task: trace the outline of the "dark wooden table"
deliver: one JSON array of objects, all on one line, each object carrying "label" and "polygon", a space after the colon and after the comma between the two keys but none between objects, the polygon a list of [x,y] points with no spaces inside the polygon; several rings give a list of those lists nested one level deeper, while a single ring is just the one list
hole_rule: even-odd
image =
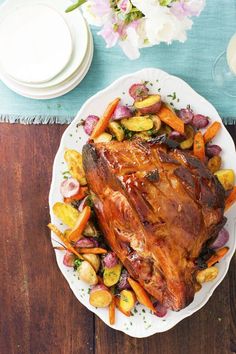
[{"label": "dark wooden table", "polygon": [[[236,353],[236,256],[232,261],[228,274],[204,308],[180,323],[174,328],[165,333],[155,335],[145,339],[135,339],[111,329],[104,324],[77,301],[56,265],[54,253],[49,238],[49,232],[46,227],[49,220],[48,197],[53,159],[66,126],[28,126],[0,124],[0,201],[1,205],[0,216],[0,280],[1,284],[0,303],[0,354],[87,354],[91,353],[102,354],[223,354]],[[236,127],[229,127],[230,132],[236,142]]]}]

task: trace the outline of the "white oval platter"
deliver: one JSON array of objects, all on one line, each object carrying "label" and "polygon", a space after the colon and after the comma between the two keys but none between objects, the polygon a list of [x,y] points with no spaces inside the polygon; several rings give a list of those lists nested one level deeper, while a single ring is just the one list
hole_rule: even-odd
[{"label": "white oval platter", "polygon": [[[184,81],[161,70],[152,68],[148,68],[122,77],[86,101],[71,124],[67,128],[62,137],[60,146],[54,161],[53,170],[52,181],[49,198],[51,221],[63,230],[64,228],[60,221],[52,214],[52,207],[55,202],[62,200],[59,189],[60,184],[63,179],[62,173],[68,169],[63,159],[64,152],[67,147],[81,151],[88,138],[84,131],[82,126],[78,126],[79,122],[90,114],[101,115],[108,103],[116,97],[121,97],[123,104],[132,104],[132,100],[128,93],[129,88],[132,84],[147,81],[150,92],[155,93],[159,91],[165,101],[174,103],[176,108],[183,108],[190,104],[192,109],[196,112],[210,117],[212,121],[221,121],[216,109],[205,99],[196,92]],[[229,267],[230,261],[235,251],[236,245],[236,204],[226,214],[228,220],[226,226],[230,234],[230,238],[227,245],[230,249],[226,256],[217,265],[219,272],[218,277],[211,282],[205,283],[200,291],[196,294],[193,302],[186,308],[178,312],[168,311],[167,315],[163,318],[158,318],[141,305],[136,306],[136,310],[133,316],[128,318],[118,311],[116,313],[116,324],[110,327],[121,331],[133,337],[141,338],[150,336],[154,334],[166,331],[173,327],[179,322],[197,311],[204,306],[212,295],[214,291],[224,278]],[[79,301],[91,311],[101,318],[109,326],[108,309],[100,309],[92,307],[89,302],[88,287],[85,283],[76,278],[73,269],[63,265],[63,251],[55,251],[58,265],[73,292]],[[232,139],[224,126],[214,141],[221,146],[223,150],[222,154],[223,168],[232,168],[236,173],[236,160],[235,147]],[[56,247],[56,236],[52,234],[52,243]],[[176,99],[173,100],[169,95],[173,97],[173,93],[176,93]]]}]

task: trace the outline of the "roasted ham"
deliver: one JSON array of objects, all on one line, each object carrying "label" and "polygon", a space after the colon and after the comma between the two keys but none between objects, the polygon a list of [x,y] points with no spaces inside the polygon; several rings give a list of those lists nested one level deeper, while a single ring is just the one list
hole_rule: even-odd
[{"label": "roasted ham", "polygon": [[203,163],[189,153],[176,149],[169,149],[160,138],[145,142],[137,139],[131,141],[103,143],[87,143],[83,149],[83,162],[87,180],[94,202],[94,209],[102,231],[107,242],[111,248],[117,255],[132,277],[138,281],[159,303],[168,308],[177,311],[187,306],[193,300],[196,286],[196,261],[205,245],[216,237],[217,233],[224,223],[224,191],[217,179],[206,167]]}]

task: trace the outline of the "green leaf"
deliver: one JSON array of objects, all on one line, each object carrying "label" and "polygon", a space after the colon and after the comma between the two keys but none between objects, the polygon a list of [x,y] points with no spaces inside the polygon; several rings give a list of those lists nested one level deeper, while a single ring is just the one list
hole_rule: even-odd
[{"label": "green leaf", "polygon": [[160,0],[160,5],[163,6],[167,6],[174,0]]},{"label": "green leaf", "polygon": [[78,0],[76,3],[68,7],[65,11],[67,13],[68,13],[74,10],[84,4],[87,0]]},{"label": "green leaf", "polygon": [[77,258],[74,262],[74,268],[76,269],[82,264],[82,260],[78,259]]}]

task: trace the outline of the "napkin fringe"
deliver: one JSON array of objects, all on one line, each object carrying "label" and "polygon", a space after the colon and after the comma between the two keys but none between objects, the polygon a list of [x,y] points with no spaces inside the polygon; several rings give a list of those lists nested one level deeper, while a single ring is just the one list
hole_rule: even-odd
[{"label": "napkin fringe", "polygon": [[[4,114],[0,115],[0,122],[10,123],[31,124],[70,124],[74,118],[74,116],[68,115],[59,116],[45,115],[47,116],[41,115],[25,116],[19,115],[15,115]],[[230,117],[226,117],[228,118],[222,118],[223,122],[228,125],[236,125],[236,118]]]},{"label": "napkin fringe", "polygon": [[0,117],[0,122],[11,123],[18,123],[27,125],[28,124],[67,124],[71,123],[74,118],[74,116],[68,115],[59,116],[45,115],[37,115],[29,116],[17,115],[1,114]]}]

